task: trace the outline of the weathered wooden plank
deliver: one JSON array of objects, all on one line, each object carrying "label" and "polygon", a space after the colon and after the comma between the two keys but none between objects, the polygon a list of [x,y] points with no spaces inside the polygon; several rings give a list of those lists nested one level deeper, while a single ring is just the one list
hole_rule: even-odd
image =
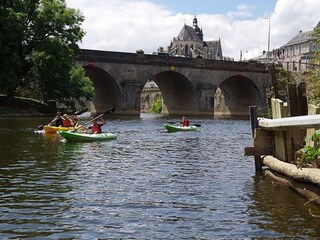
[{"label": "weathered wooden plank", "polygon": [[286,132],[284,131],[275,131],[274,134],[274,147],[275,151],[274,152],[274,156],[281,160],[286,161],[287,157],[288,157],[287,152],[287,139]]},{"label": "weathered wooden plank", "polygon": [[273,154],[273,133],[270,131],[265,130],[258,128],[254,131],[253,147],[249,147],[245,148],[245,156],[255,156],[268,155]]},{"label": "weathered wooden plank", "polygon": [[262,146],[257,146],[255,147],[245,147],[244,151],[244,155],[247,156],[257,156],[268,155],[272,155],[273,153],[273,148],[270,146],[266,147]]},{"label": "weathered wooden plank", "polygon": [[[311,136],[315,133],[316,128],[309,128],[308,130],[307,128],[306,137],[306,144],[307,146],[311,146],[313,147],[315,143],[311,140]],[[308,115],[315,115],[320,113],[320,108],[314,105],[309,104],[308,107]]]},{"label": "weathered wooden plank", "polygon": [[272,114],[272,118],[275,119],[286,117],[288,117],[288,108],[287,103],[284,102],[279,99],[272,98],[271,101]]}]

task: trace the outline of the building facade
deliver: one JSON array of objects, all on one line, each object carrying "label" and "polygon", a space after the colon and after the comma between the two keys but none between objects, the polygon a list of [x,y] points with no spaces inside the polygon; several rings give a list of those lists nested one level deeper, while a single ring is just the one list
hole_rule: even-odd
[{"label": "building facade", "polygon": [[319,47],[317,43],[317,39],[314,33],[314,29],[319,28],[320,26],[320,21],[313,30],[304,32],[301,30],[290,40],[284,45],[279,48],[274,50],[268,54],[267,58],[272,61],[276,61],[282,64],[283,68],[290,71],[302,71],[308,68],[313,68],[312,60],[314,56],[314,52],[318,50]]},{"label": "building facade", "polygon": [[313,68],[312,60],[314,56],[315,51],[319,50],[319,47],[317,43],[317,39],[314,33],[314,29],[319,28],[320,26],[320,21],[313,30],[304,32],[301,30],[290,40],[284,45],[279,48],[273,50],[269,52],[263,51],[262,55],[252,59],[252,60],[264,63],[268,63],[272,62],[277,63],[282,65],[284,69],[291,71],[302,71],[308,68]]},{"label": "building facade", "polygon": [[[300,30],[297,35],[293,37],[290,41],[280,48],[277,52],[277,54],[284,68],[291,71],[301,71],[306,69],[312,67],[311,62],[314,55],[314,52],[318,50],[317,42],[316,41],[316,37],[314,34],[314,30],[304,32]],[[315,28],[320,27],[320,22],[319,22]]]}]

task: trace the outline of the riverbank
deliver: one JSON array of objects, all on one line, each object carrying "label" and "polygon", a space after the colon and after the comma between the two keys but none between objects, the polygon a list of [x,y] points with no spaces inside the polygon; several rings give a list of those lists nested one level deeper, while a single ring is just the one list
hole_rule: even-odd
[{"label": "riverbank", "polygon": [[2,95],[2,97],[0,94],[0,117],[15,117],[22,116],[26,117],[43,116],[47,116],[51,115],[55,112],[54,111],[50,111],[46,105],[40,102],[33,99],[24,98],[16,97],[13,98]]}]

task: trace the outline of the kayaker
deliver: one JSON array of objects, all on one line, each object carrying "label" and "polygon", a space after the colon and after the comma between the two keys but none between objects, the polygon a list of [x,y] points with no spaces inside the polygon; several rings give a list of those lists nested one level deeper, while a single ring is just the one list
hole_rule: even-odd
[{"label": "kayaker", "polygon": [[58,111],[55,118],[51,121],[50,125],[53,125],[57,127],[62,126],[63,126],[62,112]]},{"label": "kayaker", "polygon": [[182,124],[183,127],[185,127],[189,126],[189,122],[187,118],[184,116],[183,115],[182,120],[180,124]]},{"label": "kayaker", "polygon": [[91,129],[92,134],[97,134],[102,133],[102,128],[101,130],[102,125],[103,125],[107,122],[101,117],[98,119],[93,119],[92,124],[88,129]]},{"label": "kayaker", "polygon": [[61,125],[64,127],[70,127],[75,124],[72,124],[72,121],[67,114],[64,114],[62,117],[63,124]]},{"label": "kayaker", "polygon": [[71,115],[70,117],[69,115],[69,118],[71,122],[71,126],[73,127],[77,126],[79,119],[79,117],[75,115]]}]

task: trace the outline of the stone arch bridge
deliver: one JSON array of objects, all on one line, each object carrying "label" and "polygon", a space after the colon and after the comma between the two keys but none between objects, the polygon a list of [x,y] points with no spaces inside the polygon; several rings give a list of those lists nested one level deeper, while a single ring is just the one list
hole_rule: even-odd
[{"label": "stone arch bridge", "polygon": [[146,82],[152,80],[159,86],[163,99],[163,115],[212,116],[220,115],[233,117],[242,116],[248,116],[248,107],[253,105],[257,106],[258,111],[266,111],[266,92],[271,83],[271,77],[265,64],[253,62],[241,62],[201,59],[142,54],[91,50],[83,50],[74,60],[83,66],[87,76],[91,79],[96,90],[96,94],[93,100],[93,112],[102,113],[110,106],[115,106],[117,110],[113,114],[124,115],[140,115],[140,95]]}]

